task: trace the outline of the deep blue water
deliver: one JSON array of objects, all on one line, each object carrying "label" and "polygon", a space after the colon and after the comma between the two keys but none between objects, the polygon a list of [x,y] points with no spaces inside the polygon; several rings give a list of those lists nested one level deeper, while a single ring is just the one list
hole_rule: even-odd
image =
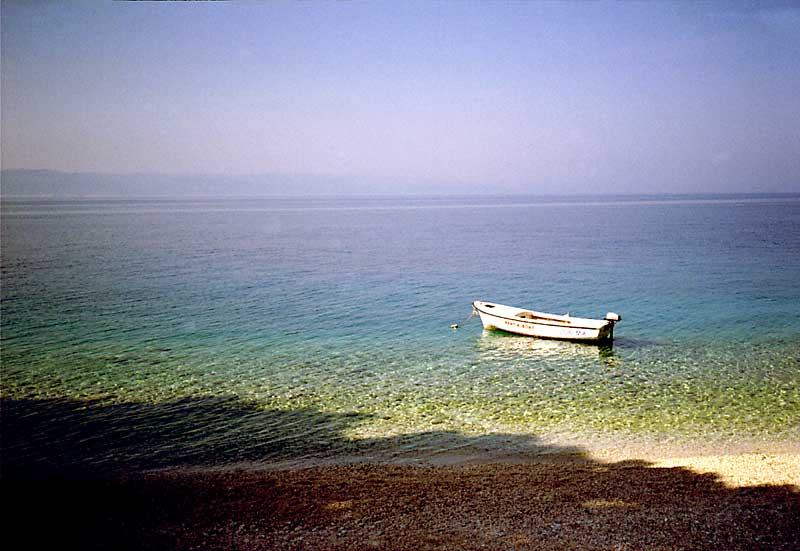
[{"label": "deep blue water", "polygon": [[[436,449],[498,434],[538,437],[608,435],[615,438],[724,443],[797,441],[800,430],[800,195],[744,196],[272,198],[113,200],[2,200],[2,391],[6,429],[20,416],[42,435],[35,445],[14,435],[4,437],[4,448],[32,457],[48,446],[67,454],[84,445],[82,460],[158,465],[333,456],[369,448]],[[449,325],[464,321],[475,298],[590,318],[615,310],[623,316],[611,349],[485,333],[476,319],[453,331]]]}]

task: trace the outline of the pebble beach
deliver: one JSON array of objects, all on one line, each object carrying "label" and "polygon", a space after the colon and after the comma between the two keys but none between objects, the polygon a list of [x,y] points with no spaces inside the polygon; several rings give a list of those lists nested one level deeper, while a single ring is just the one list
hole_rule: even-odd
[{"label": "pebble beach", "polygon": [[3,481],[5,497],[18,506],[5,515],[8,541],[21,536],[31,544],[73,549],[276,550],[382,549],[391,550],[446,549],[532,550],[537,549],[796,549],[800,547],[800,453],[791,451],[651,459],[624,458],[611,449],[603,460],[585,453],[558,453],[506,459],[502,462],[457,461],[381,463],[352,462],[289,468],[281,466],[169,469],[125,475],[101,480]]}]

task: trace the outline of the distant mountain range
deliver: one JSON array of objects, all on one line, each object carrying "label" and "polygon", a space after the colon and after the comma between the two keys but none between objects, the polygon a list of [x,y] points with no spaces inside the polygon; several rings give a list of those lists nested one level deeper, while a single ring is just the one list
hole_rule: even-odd
[{"label": "distant mountain range", "polygon": [[249,196],[394,194],[448,192],[440,187],[434,190],[430,184],[424,182],[416,183],[383,181],[341,177],[309,176],[291,176],[272,174],[245,176],[201,175],[115,174],[87,173],[75,173],[45,170],[3,170],[0,174],[0,194],[4,197],[136,197],[197,196]]}]

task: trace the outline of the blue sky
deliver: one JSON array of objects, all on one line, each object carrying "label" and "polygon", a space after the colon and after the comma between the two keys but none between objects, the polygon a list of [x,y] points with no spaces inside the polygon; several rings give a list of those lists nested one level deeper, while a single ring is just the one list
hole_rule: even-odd
[{"label": "blue sky", "polygon": [[437,190],[547,193],[800,191],[800,4],[736,2],[244,2],[3,2],[0,8],[2,24],[2,167],[116,173],[247,175],[263,173],[360,179],[382,186],[428,185]]}]

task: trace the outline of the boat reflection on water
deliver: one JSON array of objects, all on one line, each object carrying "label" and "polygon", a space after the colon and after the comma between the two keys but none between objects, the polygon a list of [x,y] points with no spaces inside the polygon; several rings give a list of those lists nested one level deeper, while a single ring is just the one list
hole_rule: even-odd
[{"label": "boat reflection on water", "polygon": [[484,330],[481,336],[476,342],[476,347],[480,352],[489,354],[495,357],[501,357],[509,359],[518,359],[522,357],[530,359],[559,360],[593,360],[602,359],[609,365],[617,365],[617,360],[612,343],[600,345],[548,339],[541,339],[491,330]]}]

